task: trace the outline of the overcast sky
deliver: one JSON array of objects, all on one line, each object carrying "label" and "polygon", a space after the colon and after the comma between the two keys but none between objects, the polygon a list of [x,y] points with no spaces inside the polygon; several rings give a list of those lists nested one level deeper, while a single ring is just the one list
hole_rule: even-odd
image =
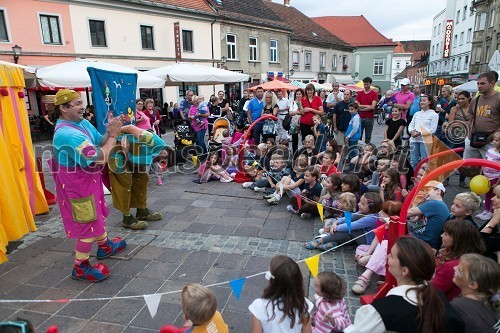
[{"label": "overcast sky", "polygon": [[[422,40],[431,38],[432,24],[433,17],[446,7],[446,0],[419,0],[415,1],[393,0],[290,0],[291,5],[310,17],[325,16],[358,16],[362,15],[379,31],[385,36],[394,40]],[[283,4],[283,0],[272,0],[275,2]]]}]

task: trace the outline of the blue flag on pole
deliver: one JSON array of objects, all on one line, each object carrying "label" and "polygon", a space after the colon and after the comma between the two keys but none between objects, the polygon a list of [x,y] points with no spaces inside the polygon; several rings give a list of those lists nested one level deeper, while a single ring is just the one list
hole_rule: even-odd
[{"label": "blue flag on pole", "polygon": [[97,126],[97,130],[103,135],[106,131],[106,126],[108,119],[107,115],[110,111],[114,116],[125,115],[125,124],[135,124],[135,106],[137,83],[137,74],[133,73],[121,73],[88,67],[87,70],[90,76],[95,110],[95,114]]}]

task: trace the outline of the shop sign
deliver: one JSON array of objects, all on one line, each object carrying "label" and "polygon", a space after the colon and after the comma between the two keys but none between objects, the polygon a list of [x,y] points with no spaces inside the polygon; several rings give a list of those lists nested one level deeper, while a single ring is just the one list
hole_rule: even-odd
[{"label": "shop sign", "polygon": [[456,83],[465,83],[466,81],[466,79],[461,77],[453,77],[451,80],[451,82]]},{"label": "shop sign", "polygon": [[453,24],[453,20],[447,20],[447,21],[445,29],[444,48],[443,53],[443,58],[449,58],[450,56],[451,43]]},{"label": "shop sign", "polygon": [[174,33],[175,53],[175,57],[176,61],[180,61],[182,56],[181,50],[180,33],[180,29],[179,22],[174,22]]},{"label": "shop sign", "polygon": [[424,82],[424,85],[431,85],[432,84],[432,80],[428,79],[427,78]]},{"label": "shop sign", "polygon": [[437,85],[442,85],[440,86],[445,85],[445,79],[441,78],[442,79],[437,79]]}]

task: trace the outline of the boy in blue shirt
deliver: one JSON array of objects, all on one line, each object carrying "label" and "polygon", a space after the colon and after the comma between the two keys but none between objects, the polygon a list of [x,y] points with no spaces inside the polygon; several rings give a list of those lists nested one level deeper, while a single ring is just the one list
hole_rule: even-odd
[{"label": "boy in blue shirt", "polygon": [[[348,146],[349,151],[347,161],[350,161],[353,157],[357,155],[356,149],[352,148],[358,145],[358,141],[360,140],[361,136],[361,119],[358,112],[359,108],[359,104],[357,102],[349,103],[349,112],[351,115],[351,119],[349,123],[348,127],[345,133],[345,140],[344,144]],[[342,168],[339,169],[342,170]]]}]

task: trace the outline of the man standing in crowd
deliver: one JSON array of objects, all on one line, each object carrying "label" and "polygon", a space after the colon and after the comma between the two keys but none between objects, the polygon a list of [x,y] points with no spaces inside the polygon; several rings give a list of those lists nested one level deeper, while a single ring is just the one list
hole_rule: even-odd
[{"label": "man standing in crowd", "polygon": [[[264,93],[263,87],[258,86],[255,91],[255,97],[250,101],[248,105],[248,109],[247,113],[249,122],[252,123],[261,116],[264,105],[263,97]],[[262,133],[263,127],[263,121],[257,123],[253,128],[253,136],[255,141],[255,145],[258,145],[260,142],[260,138]]]},{"label": "man standing in crowd", "polygon": [[343,144],[345,137],[345,132],[349,124],[351,118],[351,114],[349,112],[349,105],[351,102],[351,91],[347,89],[343,93],[343,100],[335,104],[333,115],[333,121],[335,137],[338,144]]},{"label": "man standing in crowd", "polygon": [[410,90],[410,80],[407,78],[402,79],[400,84],[401,86],[401,90],[397,92],[394,96],[396,103],[394,106],[398,107],[402,113],[402,119],[407,119],[408,110],[409,110],[415,98],[414,94]]},{"label": "man standing in crowd", "polygon": [[279,109],[278,116],[278,122],[277,133],[279,138],[282,139],[287,139],[287,140],[291,139],[290,135],[288,133],[283,127],[283,121],[286,116],[289,112],[290,104],[289,100],[285,97],[284,98],[282,90],[278,90],[277,93],[277,97],[278,99],[277,104]]},{"label": "man standing in crowd", "polygon": [[377,92],[371,89],[372,78],[366,76],[363,80],[364,87],[363,91],[358,92],[356,99],[359,105],[359,113],[361,120],[361,135],[362,137],[364,132],[365,143],[371,143],[371,137],[374,124],[374,114],[378,98]]},{"label": "man standing in crowd", "polygon": [[414,98],[408,111],[406,119],[408,125],[411,121],[415,113],[420,110],[421,89],[420,85],[416,83],[416,84],[413,85],[413,91]]},{"label": "man standing in crowd", "polygon": [[188,120],[188,117],[189,111],[193,103],[192,99],[194,94],[192,90],[187,90],[185,96],[185,97],[180,103],[179,107],[181,111],[180,115],[183,120]]},{"label": "man standing in crowd", "polygon": [[326,100],[328,109],[327,112],[330,118],[334,113],[334,109],[337,103],[342,101],[344,97],[343,93],[339,91],[339,84],[334,82],[333,84],[332,82],[332,91],[328,96]]},{"label": "man standing in crowd", "polygon": [[[494,90],[496,78],[493,73],[487,72],[479,75],[477,79],[477,84],[479,95],[472,100],[469,107],[470,121],[468,138],[465,139],[465,144],[464,159],[473,158],[481,158],[486,159],[487,150],[492,147],[492,138],[494,133],[500,130],[500,92]],[[487,134],[487,144],[481,147],[476,143],[479,133]]]}]

